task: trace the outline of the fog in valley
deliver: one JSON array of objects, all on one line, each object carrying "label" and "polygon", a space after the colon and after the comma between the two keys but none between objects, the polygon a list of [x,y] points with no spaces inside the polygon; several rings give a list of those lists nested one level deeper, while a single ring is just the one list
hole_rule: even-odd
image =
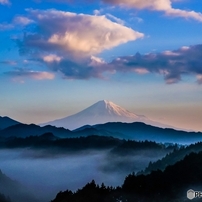
[{"label": "fog in valley", "polygon": [[58,192],[68,189],[75,191],[94,179],[96,183],[100,184],[103,182],[109,186],[117,186],[122,184],[126,176],[127,175],[132,172],[137,172],[145,168],[150,161],[154,161],[164,156],[167,153],[161,152],[143,151],[132,154],[122,155],[113,154],[108,150],[97,150],[65,154],[52,155],[50,151],[41,150],[19,149],[15,149],[11,150],[0,150],[0,168],[2,172],[12,179],[19,182],[34,194],[34,196],[41,202],[46,202],[52,200]]}]

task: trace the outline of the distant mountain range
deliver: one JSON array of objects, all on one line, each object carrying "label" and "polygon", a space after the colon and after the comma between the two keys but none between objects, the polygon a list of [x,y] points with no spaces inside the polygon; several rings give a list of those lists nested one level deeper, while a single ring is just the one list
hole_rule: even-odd
[{"label": "distant mountain range", "polygon": [[65,138],[85,136],[95,135],[113,137],[121,139],[128,139],[142,141],[146,140],[159,142],[163,142],[163,143],[167,142],[183,144],[188,144],[197,142],[202,140],[202,132],[192,132],[180,131],[172,129],[166,129],[160,128],[142,123],[141,122],[127,123],[115,122],[117,123],[111,123],[99,124],[92,126],[87,125],[72,131],[64,128],[58,128],[54,126],[50,126],[50,125],[42,127],[34,124],[26,125],[28,124],[18,124],[10,126],[1,130],[0,131],[0,139],[11,137],[21,137],[23,138],[31,136],[39,136],[45,133],[49,132],[60,138]]},{"label": "distant mountain range", "polygon": [[142,122],[147,124],[164,128],[168,128],[166,127],[172,128],[172,127],[161,123],[150,120],[150,119],[143,115],[138,115],[127,110],[110,101],[105,100],[101,100],[87,108],[73,115],[67,117],[52,121],[46,123],[40,124],[41,126],[50,125],[58,127],[63,127],[72,130],[85,125],[92,125],[105,123],[110,122],[124,122],[128,123],[137,122]]}]

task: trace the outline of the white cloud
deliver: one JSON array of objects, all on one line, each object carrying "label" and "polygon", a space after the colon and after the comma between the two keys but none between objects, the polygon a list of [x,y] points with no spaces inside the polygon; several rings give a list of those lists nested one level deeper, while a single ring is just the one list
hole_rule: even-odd
[{"label": "white cloud", "polygon": [[91,60],[89,64],[89,66],[94,66],[92,67],[100,66],[104,64],[106,64],[106,62],[101,58],[93,56],[91,56]]},{"label": "white cloud", "polygon": [[14,18],[13,23],[17,25],[20,25],[18,24],[23,25],[27,25],[34,22],[33,21],[33,20],[30,19],[26,17],[20,16],[18,16]]},{"label": "white cloud", "polygon": [[118,18],[111,14],[107,13],[106,16],[119,24],[124,25],[124,21],[122,19]]},{"label": "white cloud", "polygon": [[96,15],[96,16],[101,14],[101,10],[97,10],[97,9],[93,11],[94,15]]},{"label": "white cloud", "polygon": [[6,23],[0,24],[0,31],[10,30],[16,28],[18,29],[19,28],[21,29],[22,27],[32,23],[34,23],[34,21],[26,17],[22,16],[18,16],[14,18],[11,23]]}]

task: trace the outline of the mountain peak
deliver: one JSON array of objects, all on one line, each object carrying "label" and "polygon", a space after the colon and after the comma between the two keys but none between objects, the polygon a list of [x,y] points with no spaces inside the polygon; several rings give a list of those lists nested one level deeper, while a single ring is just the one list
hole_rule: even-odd
[{"label": "mountain peak", "polygon": [[106,104],[114,103],[108,100],[104,100],[106,99],[102,100],[101,100],[95,103],[96,104],[103,104],[108,105]]},{"label": "mountain peak", "polygon": [[145,116],[137,115],[134,113],[130,112],[116,104],[111,101],[107,100],[104,99],[97,102],[85,109],[77,113],[67,117],[53,121],[43,124],[41,125],[53,125],[57,127],[62,127],[70,129],[75,129],[84,125],[92,125],[109,122],[137,122],[135,121],[142,122],[148,120]]}]

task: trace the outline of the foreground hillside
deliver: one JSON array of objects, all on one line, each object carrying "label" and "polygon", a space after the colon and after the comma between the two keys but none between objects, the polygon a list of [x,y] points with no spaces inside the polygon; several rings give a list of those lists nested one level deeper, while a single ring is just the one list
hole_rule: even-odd
[{"label": "foreground hillside", "polygon": [[[52,202],[88,202],[86,201],[95,202],[115,202],[119,201],[126,202],[132,202],[136,201],[147,202],[182,202],[189,201],[186,196],[187,190],[196,188],[198,190],[202,190],[202,152],[197,153],[192,153],[187,156],[182,160],[171,166],[169,166],[163,171],[154,171],[147,175],[138,175],[132,174],[127,176],[122,186],[114,188],[112,187],[107,187],[103,184],[100,186],[96,185],[94,181],[85,185],[82,189],[79,189],[75,192],[68,190],[58,193],[56,197]],[[199,201],[196,198],[195,201]]]},{"label": "foreground hillside", "polygon": [[35,197],[35,196],[31,194],[30,190],[29,190],[24,186],[17,181],[13,180],[6,175],[0,170],[0,202],[22,202],[26,201],[33,202],[39,202]]},{"label": "foreground hillside", "polygon": [[192,152],[198,153],[198,152],[202,151],[202,142],[200,142],[186,146],[182,146],[178,148],[177,147],[171,152],[167,154],[166,155],[166,156],[161,159],[158,160],[154,162],[150,162],[148,166],[144,171],[140,172],[140,173],[144,174],[148,174],[152,171],[159,170],[165,170],[165,168],[169,165],[173,165],[180,160],[182,160],[184,157]]}]

